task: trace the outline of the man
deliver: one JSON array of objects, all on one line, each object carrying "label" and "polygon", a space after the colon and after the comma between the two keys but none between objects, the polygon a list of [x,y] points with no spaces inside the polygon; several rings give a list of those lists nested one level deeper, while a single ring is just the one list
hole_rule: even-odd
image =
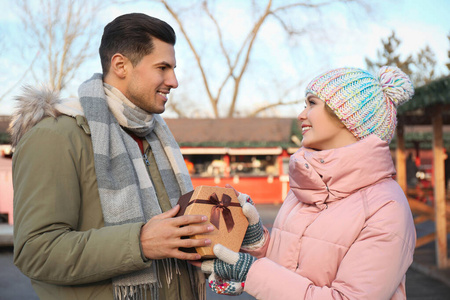
[{"label": "man", "polygon": [[193,189],[189,175],[178,147],[164,121],[158,114],[164,112],[168,94],[178,85],[174,70],[176,65],[174,49],[175,33],[169,25],[158,19],[135,13],[118,17],[105,27],[100,48],[103,75],[97,73],[79,87],[79,99],[61,100],[54,93],[26,88],[24,95],[18,97],[19,107],[11,124],[12,139],[16,149],[13,160],[14,204],[14,261],[18,268],[31,279],[33,287],[41,299],[197,299],[205,298],[203,274],[185,261],[200,259],[199,254],[181,252],[178,247],[196,247],[210,245],[209,239],[193,240],[180,237],[210,232],[214,228],[204,223],[206,216],[189,216],[175,217],[179,209],[176,205],[179,196]]}]

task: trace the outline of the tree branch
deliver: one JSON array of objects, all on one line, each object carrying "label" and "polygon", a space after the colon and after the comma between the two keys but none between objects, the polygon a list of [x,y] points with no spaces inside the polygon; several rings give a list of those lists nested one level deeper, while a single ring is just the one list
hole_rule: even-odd
[{"label": "tree branch", "polygon": [[72,0],[68,1],[64,0],[41,0],[39,6],[35,6],[33,0],[22,0],[17,4],[20,10],[20,16],[24,28],[29,37],[30,49],[37,48],[42,55],[38,60],[39,64],[40,72],[36,72],[36,63],[30,71],[37,81],[41,81],[43,77],[48,77],[48,83],[54,90],[62,90],[73,77],[75,72],[89,55],[87,54],[92,51],[90,45],[92,41],[93,31],[89,28],[92,28],[93,21],[101,6],[98,0],[80,0],[76,1]]},{"label": "tree branch", "polygon": [[165,0],[159,0],[165,6],[167,10],[172,16],[178,24],[182,33],[186,40],[194,56],[200,71],[205,88],[209,99],[213,107],[215,117],[219,117],[218,109],[211,91],[209,84],[208,79],[206,75],[199,55],[191,40],[186,31],[178,15],[172,8]]},{"label": "tree branch", "polygon": [[228,118],[233,116],[240,87],[240,83],[244,73],[247,68],[250,58],[250,54],[252,50],[256,37],[261,27],[268,15],[270,15],[270,9],[272,4],[272,0],[268,1],[264,14],[260,17],[258,21],[253,28],[250,34],[251,38],[247,47],[245,58],[243,65],[239,74],[235,79],[235,87],[231,101],[231,103],[228,114]]},{"label": "tree branch", "polygon": [[275,103],[271,103],[263,106],[255,110],[248,115],[250,117],[255,117],[260,113],[267,110],[275,107],[291,105],[298,104],[304,102],[304,99],[296,99],[298,100],[294,100],[286,102],[281,101],[281,100]]},{"label": "tree branch", "polygon": [[0,96],[0,101],[9,94],[12,90],[16,88],[26,76],[31,69],[32,69],[33,65],[37,59],[39,55],[40,52],[38,51],[35,56],[31,63],[28,67],[23,73],[19,79],[5,92],[1,95]]}]

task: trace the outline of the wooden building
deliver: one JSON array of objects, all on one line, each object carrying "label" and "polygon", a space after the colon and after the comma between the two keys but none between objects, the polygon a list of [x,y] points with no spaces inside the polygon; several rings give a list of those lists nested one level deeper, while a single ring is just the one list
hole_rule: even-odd
[{"label": "wooden building", "polygon": [[288,188],[288,171],[289,157],[300,147],[301,133],[296,119],[288,118],[229,118],[225,119],[165,119],[168,125],[179,144],[192,178],[194,186],[205,185],[214,185],[223,186],[228,183],[239,190],[250,194],[256,203],[281,203],[287,194]]},{"label": "wooden building", "polygon": [[[419,223],[428,220],[434,220],[436,227],[436,232],[425,236],[418,239],[416,247],[420,246],[435,240],[436,246],[436,263],[438,268],[449,268],[447,234],[450,228],[448,221],[450,214],[450,210],[447,204],[445,172],[445,162],[449,147],[445,142],[444,126],[450,124],[450,76],[432,82],[416,89],[413,99],[399,108],[398,112],[399,116],[398,120],[396,156],[397,166],[397,180],[409,198],[409,202],[412,210],[416,217],[414,222]],[[434,208],[424,204],[414,199],[414,192],[407,188],[406,175],[405,155],[406,151],[405,143],[405,126],[422,126],[425,125],[432,125],[433,183],[431,186],[433,191],[433,204]],[[415,148],[419,151],[421,147],[421,139],[417,137]]]}]

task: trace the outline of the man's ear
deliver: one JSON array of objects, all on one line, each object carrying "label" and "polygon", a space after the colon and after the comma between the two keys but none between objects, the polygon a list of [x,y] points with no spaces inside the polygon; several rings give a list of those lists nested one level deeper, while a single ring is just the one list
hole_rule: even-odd
[{"label": "man's ear", "polygon": [[110,72],[111,72],[117,76],[118,78],[123,79],[126,77],[130,62],[126,57],[119,53],[117,53],[112,56],[111,61]]}]

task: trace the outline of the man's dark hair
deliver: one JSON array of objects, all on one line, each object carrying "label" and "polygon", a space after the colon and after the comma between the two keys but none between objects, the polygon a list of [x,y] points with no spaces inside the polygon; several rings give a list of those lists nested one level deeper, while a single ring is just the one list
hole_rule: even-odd
[{"label": "man's dark hair", "polygon": [[140,13],[132,13],[120,16],[105,26],[99,50],[103,73],[104,77],[108,73],[110,66],[112,56],[117,53],[122,54],[130,60],[133,66],[137,65],[143,57],[151,53],[154,49],[153,38],[155,38],[172,45],[175,45],[176,37],[174,30],[169,24],[159,19]]}]

